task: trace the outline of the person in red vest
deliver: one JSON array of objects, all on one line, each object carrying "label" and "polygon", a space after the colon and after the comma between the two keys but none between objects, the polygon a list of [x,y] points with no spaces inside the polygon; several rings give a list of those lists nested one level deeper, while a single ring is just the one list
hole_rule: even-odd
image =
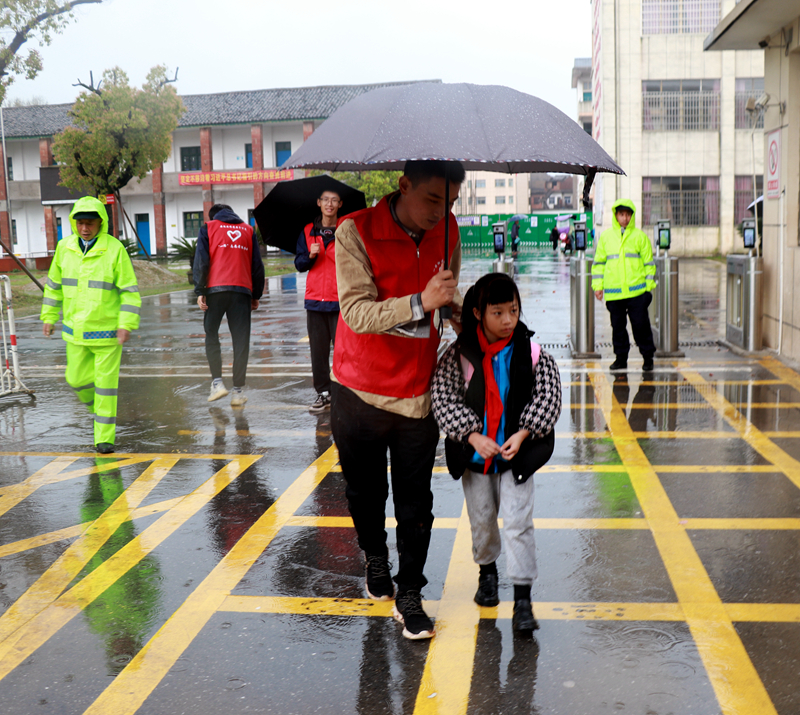
[{"label": "person in red vest", "polygon": [[264,287],[264,267],[254,230],[234,213],[230,205],[214,204],[209,211],[209,222],[200,229],[193,268],[193,276],[198,305],[204,312],[205,348],[212,379],[208,402],[220,399],[228,394],[223,381],[219,329],[223,315],[227,318],[233,344],[233,387],[231,397],[231,407],[242,407],[247,400],[244,391],[249,350],[251,323],[251,311],[257,310]]},{"label": "person in red vest", "polygon": [[322,214],[313,222],[305,226],[298,239],[294,264],[300,272],[308,271],[305,296],[305,306],[307,313],[307,326],[311,355],[313,382],[318,397],[308,410],[313,414],[319,414],[330,408],[331,400],[330,393],[331,387],[329,358],[331,345],[335,342],[336,331],[339,315],[339,307],[336,276],[335,249],[335,235],[341,198],[336,192],[327,190],[316,200]]},{"label": "person in red vest", "polygon": [[[361,549],[365,552],[366,594],[374,600],[390,600],[395,594],[388,555],[385,519],[388,493],[387,450],[390,456],[399,568],[394,580],[397,585],[393,616],[404,625],[403,635],[413,640],[433,637],[434,625],[422,607],[421,590],[428,582],[423,574],[433,525],[431,477],[440,432],[431,410],[430,386],[436,365],[439,340],[439,308],[452,305],[456,321],[460,316],[461,297],[456,293],[462,255],[458,227],[451,210],[466,174],[460,162],[408,161],[399,180],[399,190],[383,198],[376,206],[348,215],[336,231],[336,256],[340,311],[333,359],[331,425],[346,485],[346,495]],[[444,221],[450,221],[449,270],[445,270]],[[446,206],[445,191],[450,180],[450,206]]]}]

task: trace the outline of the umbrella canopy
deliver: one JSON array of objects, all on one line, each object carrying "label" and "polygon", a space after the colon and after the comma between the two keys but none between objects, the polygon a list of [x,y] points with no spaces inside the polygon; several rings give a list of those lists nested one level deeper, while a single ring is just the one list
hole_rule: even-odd
[{"label": "umbrella canopy", "polygon": [[417,83],[377,89],[355,98],[335,111],[288,160],[285,167],[312,167],[328,170],[400,170],[406,160],[438,159],[461,162],[467,170],[487,170],[511,173],[550,172],[593,174],[597,171],[624,174],[622,170],[600,146],[572,119],[545,101],[506,87],[465,84]]},{"label": "umbrella canopy", "polygon": [[338,214],[339,218],[355,211],[366,208],[365,194],[327,175],[311,177],[278,183],[254,211],[254,216],[265,243],[295,254],[297,241],[302,229],[320,215],[321,211],[317,204],[317,200],[324,191],[335,191],[342,200]]},{"label": "umbrella canopy", "polygon": [[523,214],[516,214],[505,221],[510,225],[517,221],[525,220],[529,217],[528,216]]},{"label": "umbrella canopy", "polygon": [[763,194],[756,199],[748,205],[747,210],[753,211],[756,206],[762,204],[764,199]]}]

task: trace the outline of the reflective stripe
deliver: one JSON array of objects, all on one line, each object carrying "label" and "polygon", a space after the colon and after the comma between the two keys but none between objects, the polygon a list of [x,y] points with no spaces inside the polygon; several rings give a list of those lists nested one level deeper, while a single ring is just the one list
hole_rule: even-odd
[{"label": "reflective stripe", "polygon": [[94,383],[93,382],[82,386],[71,388],[76,392],[78,392],[95,387]]},{"label": "reflective stripe", "polygon": [[632,286],[629,287],[629,291],[633,291],[646,288],[646,283],[643,283]]},{"label": "reflective stripe", "polygon": [[104,388],[96,387],[95,390],[96,395],[105,396],[112,396],[116,397],[118,394],[118,389],[108,388]]},{"label": "reflective stripe", "polygon": [[137,293],[139,292],[138,285],[135,285],[123,288],[118,288],[119,292],[126,292]]},{"label": "reflective stripe", "polygon": [[62,286],[62,284],[54,282],[50,277],[48,277],[46,282],[48,287],[49,287],[54,290],[61,290]]},{"label": "reflective stripe", "polygon": [[619,258],[619,254],[607,254],[607,255],[606,259],[609,260],[617,259]]},{"label": "reflective stripe", "polygon": [[73,329],[68,326],[67,325],[62,323],[62,332],[67,333],[65,334],[72,335],[73,333]]},{"label": "reflective stripe", "polygon": [[94,417],[95,421],[102,424],[111,424],[116,425],[116,417],[109,417],[97,415],[95,413]]},{"label": "reflective stripe", "polygon": [[62,305],[62,301],[53,299],[52,298],[44,297],[43,300],[43,304],[46,305],[55,307],[59,307]]},{"label": "reflective stripe", "polygon": [[87,284],[89,288],[93,288],[112,291],[117,289],[116,284],[100,281],[93,281],[89,280]]},{"label": "reflective stripe", "polygon": [[73,278],[62,278],[62,285],[65,286],[73,286],[77,287],[78,283],[78,280]]},{"label": "reflective stripe", "polygon": [[646,266],[655,266],[655,262],[653,261],[643,264]]},{"label": "reflective stripe", "polygon": [[610,293],[614,294],[623,292],[621,288],[607,288],[609,289],[604,289],[604,293],[608,294]]},{"label": "reflective stripe", "polygon": [[593,267],[596,266],[601,266],[606,264],[606,261],[600,262],[597,261],[593,262]]},{"label": "reflective stripe", "polygon": [[120,307],[120,311],[129,312],[134,313],[138,315],[140,312],[140,308],[136,306],[122,304]]},{"label": "reflective stripe", "polygon": [[99,331],[83,332],[83,339],[102,339],[117,338],[117,330],[110,331]]},{"label": "reflective stripe", "polygon": [[637,253],[626,253],[625,256],[627,258],[640,258],[640,255]]}]

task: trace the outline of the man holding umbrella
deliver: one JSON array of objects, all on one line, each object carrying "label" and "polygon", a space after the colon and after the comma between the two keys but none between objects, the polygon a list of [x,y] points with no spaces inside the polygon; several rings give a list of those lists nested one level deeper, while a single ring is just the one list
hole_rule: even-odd
[{"label": "man holding umbrella", "polygon": [[430,386],[436,363],[439,340],[438,309],[450,305],[460,311],[460,298],[456,291],[460,265],[460,244],[455,237],[445,257],[445,225],[448,221],[450,236],[458,237],[458,225],[449,210],[457,198],[465,173],[460,162],[407,161],[396,192],[384,197],[377,205],[345,218],[336,232],[337,278],[341,311],[334,350],[331,423],[344,477],[349,508],[366,561],[366,590],[370,598],[389,601],[395,594],[390,571],[385,524],[385,503],[388,496],[387,455],[389,451],[399,560],[394,617],[404,625],[403,636],[412,639],[431,638],[434,633],[433,624],[421,606],[421,590],[427,582],[423,574],[433,524],[431,478],[439,431],[431,410]]},{"label": "man holding umbrella", "polygon": [[329,357],[331,344],[335,342],[336,329],[339,316],[339,306],[336,277],[335,246],[334,242],[341,196],[333,190],[325,190],[317,200],[321,215],[305,226],[297,241],[295,265],[299,272],[308,271],[305,296],[305,306],[307,313],[307,325],[311,355],[313,382],[318,397],[308,410],[313,414],[318,414],[330,408],[331,401],[330,394],[331,387]]}]

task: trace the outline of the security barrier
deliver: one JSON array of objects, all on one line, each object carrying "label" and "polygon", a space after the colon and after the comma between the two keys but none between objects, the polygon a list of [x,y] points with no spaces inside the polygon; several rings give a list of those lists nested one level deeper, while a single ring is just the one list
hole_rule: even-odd
[{"label": "security barrier", "polygon": [[679,258],[670,256],[665,252],[655,257],[656,271],[656,287],[653,293],[653,300],[650,307],[651,322],[657,357],[682,357],[686,355],[678,348],[678,316],[679,280]]},{"label": "security barrier", "polygon": [[585,256],[583,251],[579,251],[577,256],[570,257],[570,300],[571,322],[570,339],[572,356],[578,358],[600,358],[599,354],[595,352],[595,301],[594,294],[591,288],[591,271],[592,259]]},{"label": "security barrier", "polygon": [[34,394],[32,390],[28,389],[21,380],[18,358],[14,316],[10,280],[7,276],[0,276],[0,335],[2,352],[0,356],[3,361],[0,371],[0,397],[18,393]]},{"label": "security barrier", "polygon": [[763,258],[751,255],[727,255],[727,295],[726,340],[732,345],[749,352],[759,351],[762,347],[762,304]]}]

